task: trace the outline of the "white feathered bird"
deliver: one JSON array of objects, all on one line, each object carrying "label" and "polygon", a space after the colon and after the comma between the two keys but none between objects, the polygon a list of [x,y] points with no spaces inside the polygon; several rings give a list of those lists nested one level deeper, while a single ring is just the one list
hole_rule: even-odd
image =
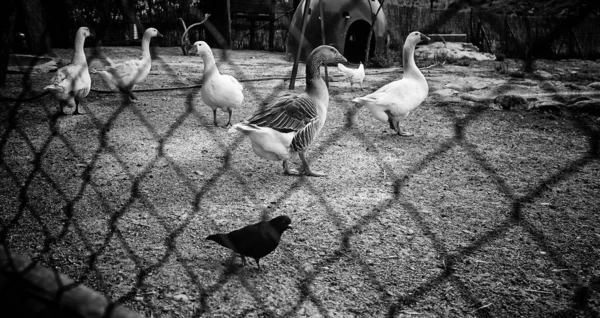
[{"label": "white feathered bird", "polygon": [[351,86],[351,89],[354,90],[352,85],[358,83],[362,91],[363,87],[362,89],[362,83],[365,77],[365,71],[362,62],[360,62],[359,68],[355,69],[351,69],[340,63],[337,64],[338,68],[346,77],[350,82]]},{"label": "white feathered bird", "polygon": [[114,63],[111,59],[107,58],[106,59],[109,64],[108,68],[105,70],[100,70],[92,69],[92,74],[98,74],[106,86],[113,91],[120,91],[126,94],[132,99],[137,99],[131,92],[134,89],[135,85],[143,81],[149,74],[151,67],[151,56],[149,47],[151,38],[158,36],[162,38],[162,34],[155,28],[148,28],[144,33],[141,44],[142,50],[142,55],[141,59],[136,59],[130,60],[120,63]]},{"label": "white feathered bird", "polygon": [[217,127],[216,112],[218,108],[229,113],[229,119],[227,123],[224,127],[230,126],[233,109],[238,108],[242,103],[244,98],[243,91],[243,87],[233,76],[221,74],[216,65],[214,56],[211,49],[207,43],[203,41],[196,41],[188,53],[193,54],[197,54],[204,60],[204,70],[201,90],[200,91],[203,102],[213,110],[213,124]]},{"label": "white feathered bird", "polygon": [[87,27],[80,27],[76,34],[74,48],[74,54],[70,64],[58,69],[56,73],[51,80],[52,84],[44,87],[43,91],[49,91],[54,98],[59,101],[61,113],[64,113],[64,106],[75,107],[73,114],[79,114],[79,104],[89,93],[91,86],[91,78],[89,73],[88,66],[84,50],[84,46],[85,38],[92,35],[90,31]]},{"label": "white feathered bird", "polygon": [[391,129],[395,130],[399,136],[411,136],[414,134],[401,129],[399,123],[409,115],[411,111],[418,107],[426,98],[428,94],[428,85],[424,76],[415,64],[414,53],[416,45],[422,41],[431,39],[419,32],[412,32],[407,37],[403,49],[403,78],[387,84],[376,91],[366,96],[353,99],[353,102],[358,103],[367,107],[371,113],[373,117],[382,122],[389,123]]}]

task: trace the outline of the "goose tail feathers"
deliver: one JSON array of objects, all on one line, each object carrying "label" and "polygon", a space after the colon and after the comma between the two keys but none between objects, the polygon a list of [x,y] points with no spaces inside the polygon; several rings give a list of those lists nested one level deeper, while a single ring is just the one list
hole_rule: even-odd
[{"label": "goose tail feathers", "polygon": [[64,89],[65,88],[57,84],[52,84],[43,88],[43,91],[48,91],[52,92],[63,91]]},{"label": "goose tail feathers", "polygon": [[106,70],[99,71],[95,69],[92,69],[91,72],[93,74],[97,74],[108,89],[113,91],[117,91],[118,89],[117,85],[114,83],[114,79],[109,72],[105,71]]},{"label": "goose tail feathers", "polygon": [[260,128],[260,127],[253,124],[251,124],[247,122],[241,122],[232,126],[227,132],[232,133],[238,131],[243,133],[247,135],[252,133],[253,132],[257,132]]},{"label": "goose tail feathers", "polygon": [[353,99],[352,102],[357,103],[363,105],[371,103],[375,101],[376,100],[370,97],[366,96],[364,97],[358,97]]}]

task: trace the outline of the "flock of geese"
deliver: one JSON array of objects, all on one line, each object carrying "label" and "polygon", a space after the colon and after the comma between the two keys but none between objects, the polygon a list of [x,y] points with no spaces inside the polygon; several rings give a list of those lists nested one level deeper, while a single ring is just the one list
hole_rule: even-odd
[{"label": "flock of geese", "polygon": [[[299,174],[310,176],[323,176],[324,174],[311,170],[305,156],[305,151],[318,136],[325,123],[329,101],[329,91],[320,73],[320,66],[324,64],[337,63],[340,70],[349,79],[352,89],[353,84],[359,84],[361,89],[364,76],[364,67],[361,63],[358,69],[350,69],[341,64],[348,61],[333,46],[323,45],[315,48],[308,57],[306,63],[306,87],[304,92],[300,94],[288,93],[278,96],[256,110],[250,118],[232,126],[231,119],[233,110],[241,106],[244,100],[243,87],[233,76],[221,74],[217,68],[211,48],[202,40],[194,43],[190,52],[200,56],[204,63],[203,84],[201,88],[202,101],[213,110],[214,125],[217,126],[216,115],[217,108],[229,113],[229,119],[225,127],[231,126],[230,131],[238,131],[249,137],[255,154],[265,159],[283,161],[283,170],[286,175]],[[413,135],[400,127],[400,122],[424,101],[428,94],[428,85],[424,76],[415,64],[414,53],[417,44],[430,38],[419,32],[412,32],[407,36],[403,49],[403,77],[385,85],[371,94],[353,99],[355,103],[365,106],[376,119],[386,124],[399,135],[405,136]],[[74,114],[78,114],[81,101],[88,95],[91,87],[91,78],[84,51],[84,41],[91,33],[87,27],[80,27],[76,34],[74,55],[70,64],[59,69],[51,80],[51,84],[45,87],[59,103],[62,113],[66,106],[75,108]],[[123,92],[131,99],[137,99],[132,93],[135,86],[146,78],[151,69],[150,42],[153,37],[162,36],[155,28],[149,28],[144,33],[142,41],[142,58],[115,64],[107,57],[108,67],[104,70],[91,69],[91,74],[97,74],[110,90]],[[302,171],[295,171],[289,167],[289,160],[297,153],[302,163]]]}]

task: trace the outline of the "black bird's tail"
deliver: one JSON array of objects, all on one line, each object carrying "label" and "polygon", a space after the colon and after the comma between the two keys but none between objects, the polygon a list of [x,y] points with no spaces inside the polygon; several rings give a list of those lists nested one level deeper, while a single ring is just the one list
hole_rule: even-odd
[{"label": "black bird's tail", "polygon": [[236,251],[236,248],[226,234],[214,234],[206,237],[206,240],[211,240],[225,247],[233,250]]}]

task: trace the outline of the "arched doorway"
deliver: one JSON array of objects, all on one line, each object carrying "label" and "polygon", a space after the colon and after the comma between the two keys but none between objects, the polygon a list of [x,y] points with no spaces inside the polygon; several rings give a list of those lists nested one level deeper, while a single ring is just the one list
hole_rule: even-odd
[{"label": "arched doorway", "polygon": [[[353,23],[349,28],[346,36],[344,48],[344,55],[349,62],[356,63],[361,62],[365,63],[364,59],[366,51],[366,44],[370,28],[370,24],[363,20],[360,20]],[[371,36],[369,58],[374,57],[375,47],[375,36]]]}]

